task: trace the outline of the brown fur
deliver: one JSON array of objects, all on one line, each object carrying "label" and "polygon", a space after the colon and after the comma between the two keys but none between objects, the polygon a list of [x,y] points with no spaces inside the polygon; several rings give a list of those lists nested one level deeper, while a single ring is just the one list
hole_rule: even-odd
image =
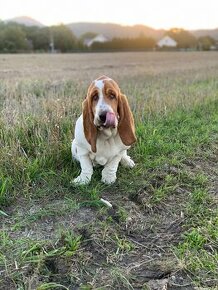
[{"label": "brown fur", "polygon": [[135,131],[134,119],[130,108],[127,100],[126,96],[122,94],[120,94],[118,104],[118,113],[120,118],[118,124],[118,131],[121,139],[124,144],[128,146],[133,144],[136,140]]},{"label": "brown fur", "polygon": [[92,151],[95,153],[96,151],[97,130],[97,129],[94,124],[94,116],[91,108],[91,101],[89,97],[87,96],[83,103],[83,121],[84,133],[87,140],[91,146]]},{"label": "brown fur", "polygon": [[[108,77],[104,76],[100,76],[97,80],[104,80],[104,92],[103,92],[105,100],[112,108],[114,112],[117,117],[119,116],[118,127],[118,132],[123,143],[127,146],[131,145],[136,141],[134,121],[132,113],[125,95],[121,94],[120,90],[116,82],[112,80],[107,81]],[[87,96],[83,103],[83,123],[85,136],[90,145],[93,152],[97,152],[96,151],[97,129],[94,124],[94,118],[96,102],[92,98],[96,91],[94,82],[89,86]],[[111,92],[116,95],[116,99],[110,99],[110,94]]]}]

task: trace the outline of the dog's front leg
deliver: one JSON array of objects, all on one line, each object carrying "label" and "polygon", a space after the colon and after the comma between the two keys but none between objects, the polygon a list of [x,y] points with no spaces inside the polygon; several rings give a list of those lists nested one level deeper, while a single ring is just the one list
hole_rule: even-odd
[{"label": "dog's front leg", "polygon": [[93,172],[93,167],[92,162],[88,155],[81,155],[83,156],[79,156],[79,160],[81,168],[81,172],[79,176],[73,180],[74,183],[79,184],[88,184],[90,182]]},{"label": "dog's front leg", "polygon": [[130,156],[127,155],[127,150],[125,150],[121,159],[121,165],[125,166],[123,167],[133,168],[135,165],[134,161],[132,160]]},{"label": "dog's front leg", "polygon": [[111,161],[107,163],[102,171],[102,182],[106,183],[107,184],[111,184],[115,182],[116,180],[116,174],[120,160],[121,160],[121,155],[116,155]]}]

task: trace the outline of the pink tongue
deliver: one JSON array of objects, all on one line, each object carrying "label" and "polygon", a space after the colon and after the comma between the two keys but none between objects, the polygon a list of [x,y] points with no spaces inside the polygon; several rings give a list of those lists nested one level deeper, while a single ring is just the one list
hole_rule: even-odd
[{"label": "pink tongue", "polygon": [[108,128],[109,127],[115,127],[115,114],[111,112],[107,112],[106,116],[106,120],[104,124],[104,126]]}]

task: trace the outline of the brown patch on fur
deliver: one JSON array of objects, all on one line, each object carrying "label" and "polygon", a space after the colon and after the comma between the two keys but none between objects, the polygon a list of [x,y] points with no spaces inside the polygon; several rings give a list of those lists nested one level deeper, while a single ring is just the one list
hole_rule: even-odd
[{"label": "brown patch on fur", "polygon": [[124,144],[128,146],[133,144],[135,141],[136,143],[135,128],[133,115],[129,106],[128,101],[126,96],[122,94],[121,93],[119,97],[118,108],[118,112],[120,117],[118,125],[118,131],[121,139]]},{"label": "brown patch on fur", "polygon": [[[112,108],[114,113],[118,119],[118,131],[121,139],[124,144],[128,146],[132,144],[136,141],[134,121],[132,113],[127,100],[126,96],[122,94],[118,85],[115,81],[104,75],[96,80],[102,80],[104,84],[103,90],[103,94],[105,102]],[[90,85],[88,89],[87,96],[83,104],[83,121],[85,137],[91,146],[93,152],[96,152],[97,129],[94,124],[94,120],[95,110],[98,99],[95,100],[95,95],[99,93],[95,85],[94,80]]]},{"label": "brown patch on fur", "polygon": [[97,129],[94,124],[94,117],[91,105],[91,99],[87,96],[83,103],[83,121],[84,133],[87,140],[90,145],[93,152],[96,152],[96,145],[97,133]]}]

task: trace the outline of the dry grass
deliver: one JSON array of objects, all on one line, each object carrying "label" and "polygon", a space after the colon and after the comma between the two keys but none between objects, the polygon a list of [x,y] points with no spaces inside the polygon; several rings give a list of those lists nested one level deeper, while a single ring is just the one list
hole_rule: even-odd
[{"label": "dry grass", "polygon": [[[17,120],[18,116],[23,116],[23,114],[40,115],[47,114],[47,108],[51,106],[61,111],[73,107],[80,110],[81,102],[85,96],[87,87],[91,81],[100,75],[105,74],[117,80],[125,94],[129,97],[131,105],[137,116],[140,120],[147,112],[158,112],[182,106],[187,107],[191,106],[206,99],[207,97],[216,98],[216,85],[218,60],[216,52],[207,53],[201,52],[185,53],[166,53],[115,53],[111,54],[107,53],[103,53],[52,55],[0,55],[0,93],[1,101],[5,118],[11,120]],[[203,85],[208,82],[210,82],[208,86]],[[202,84],[200,91],[198,84]]]},{"label": "dry grass", "polygon": [[128,79],[146,77],[146,78],[159,76],[170,73],[181,76],[181,74],[193,73],[193,78],[197,78],[203,69],[205,75],[209,75],[218,64],[217,52],[192,52],[188,53],[184,52],[167,53],[163,52],[159,53],[132,53],[127,52],[125,53],[109,53],[69,54],[49,55],[45,54],[39,55],[0,55],[0,78],[10,82],[21,80],[39,80],[54,81],[73,80],[77,82],[84,82],[86,87],[92,79],[103,74],[109,75],[120,82]]}]

